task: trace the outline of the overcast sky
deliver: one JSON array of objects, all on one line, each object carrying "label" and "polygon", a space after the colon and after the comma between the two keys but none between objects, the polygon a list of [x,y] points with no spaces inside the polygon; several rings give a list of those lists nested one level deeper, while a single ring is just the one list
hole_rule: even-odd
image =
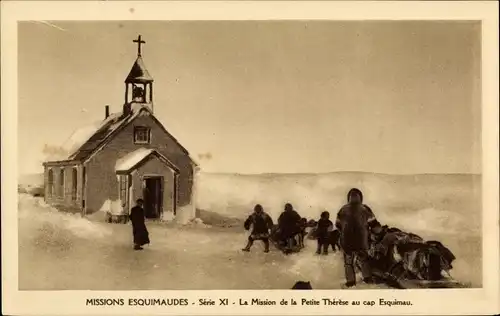
[{"label": "overcast sky", "polygon": [[21,23],[19,27],[19,148],[20,173],[40,172],[44,145],[61,145],[77,127],[103,119],[105,105],[110,103],[112,112],[120,111],[124,100],[124,80],[135,60],[137,47],[132,41],[140,33],[146,42],[143,48],[143,59],[154,80],[155,114],[165,126],[199,161],[203,170],[209,172],[237,172],[241,173],[359,171],[390,173],[481,173],[480,133],[480,25],[475,23],[455,22],[253,22],[54,22],[55,27],[40,23]]}]

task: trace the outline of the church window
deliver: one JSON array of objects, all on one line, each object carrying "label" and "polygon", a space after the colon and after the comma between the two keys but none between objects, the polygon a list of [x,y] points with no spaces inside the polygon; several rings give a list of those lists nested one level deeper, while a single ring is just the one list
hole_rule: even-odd
[{"label": "church window", "polygon": [[139,144],[149,144],[150,142],[150,137],[151,135],[150,130],[148,127],[136,126],[134,129],[134,143]]},{"label": "church window", "polygon": [[60,171],[60,196],[63,197],[64,197],[64,191],[65,185],[64,187],[65,183],[64,174],[64,169],[63,167]]},{"label": "church window", "polygon": [[54,170],[50,169],[48,171],[48,195],[51,196],[53,195],[54,187],[54,180],[53,171]]},{"label": "church window", "polygon": [[77,200],[77,178],[78,180],[77,174],[77,170],[78,169],[74,168],[72,170],[72,200],[75,201]]},{"label": "church window", "polygon": [[120,198],[122,206],[125,206],[127,202],[127,192],[128,176],[126,175],[120,175],[120,186],[119,184],[120,190]]},{"label": "church window", "polygon": [[82,208],[85,209],[85,198],[86,180],[86,168],[84,165],[82,168],[82,181],[81,192]]}]

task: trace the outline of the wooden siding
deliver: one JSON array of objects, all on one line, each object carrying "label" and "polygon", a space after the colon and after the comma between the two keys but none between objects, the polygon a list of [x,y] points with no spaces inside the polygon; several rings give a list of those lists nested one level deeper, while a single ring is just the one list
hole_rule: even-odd
[{"label": "wooden siding", "polygon": [[[82,165],[76,165],[64,165],[51,167],[49,166],[45,166],[44,171],[45,200],[46,202],[55,206],[59,206],[66,210],[74,212],[81,212],[83,186],[82,183]],[[77,176],[76,199],[73,199],[73,170],[77,170]],[[53,174],[53,189],[51,194],[49,182],[49,170],[52,170]],[[61,170],[64,170],[64,180],[62,184],[60,176]]]},{"label": "wooden siding", "polygon": [[156,156],[151,156],[148,160],[132,173],[132,178],[131,201],[135,206],[135,201],[139,198],[143,198],[143,181],[145,176],[159,176],[163,177],[163,213],[174,212],[174,183],[175,173],[170,169],[161,161]]},{"label": "wooden siding", "polygon": [[[155,149],[170,160],[180,171],[177,184],[178,188],[177,203],[178,207],[188,206],[192,205],[193,169],[193,164],[189,156],[177,142],[169,136],[157,122],[152,118],[150,113],[142,110],[141,114],[114,136],[110,142],[88,160],[85,164],[87,171],[86,205],[88,214],[92,213],[101,209],[107,200],[114,201],[119,200],[119,183],[116,176],[115,169],[116,161],[132,151],[142,147]],[[134,144],[133,137],[134,126],[145,126],[151,128],[151,144]],[[165,171],[169,168],[164,165]]]}]

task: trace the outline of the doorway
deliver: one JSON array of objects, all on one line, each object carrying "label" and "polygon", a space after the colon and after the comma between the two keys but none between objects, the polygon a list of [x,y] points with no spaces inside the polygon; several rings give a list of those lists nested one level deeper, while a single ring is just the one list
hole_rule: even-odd
[{"label": "doorway", "polygon": [[143,196],[144,204],[145,217],[149,219],[155,219],[160,218],[162,212],[163,202],[163,177],[159,176],[149,176],[144,178]]}]

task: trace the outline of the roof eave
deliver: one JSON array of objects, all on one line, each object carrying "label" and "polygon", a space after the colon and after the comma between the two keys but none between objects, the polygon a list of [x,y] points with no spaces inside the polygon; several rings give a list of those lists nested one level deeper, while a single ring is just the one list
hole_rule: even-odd
[{"label": "roof eave", "polygon": [[67,159],[69,160],[63,160],[47,161],[42,163],[43,166],[52,166],[69,165],[79,164],[82,162],[78,160]]},{"label": "roof eave", "polygon": [[132,166],[130,168],[126,169],[115,170],[116,175],[117,174],[121,174],[122,175],[131,173],[131,172],[139,167],[136,166],[139,166],[144,163],[147,159],[153,155],[168,166],[174,173],[175,174],[180,174],[180,170],[166,157],[154,149],[153,151],[148,154]]},{"label": "roof eave", "polygon": [[161,160],[166,164],[173,170],[175,174],[179,174],[180,172],[179,168],[172,163],[167,157],[163,155],[159,152],[157,150],[153,150],[150,154],[150,155],[154,155]]},{"label": "roof eave", "polygon": [[118,175],[125,175],[130,174],[131,170],[117,170],[114,172]]},{"label": "roof eave", "polygon": [[125,81],[125,83],[153,83],[154,81],[153,79],[147,78],[127,78]]},{"label": "roof eave", "polygon": [[193,158],[190,154],[188,150],[168,131],[164,126],[155,116],[148,108],[143,108],[146,110],[150,112],[154,121],[158,123],[162,129],[180,148],[182,152],[186,155],[187,155],[191,162],[197,166],[199,165]]}]

